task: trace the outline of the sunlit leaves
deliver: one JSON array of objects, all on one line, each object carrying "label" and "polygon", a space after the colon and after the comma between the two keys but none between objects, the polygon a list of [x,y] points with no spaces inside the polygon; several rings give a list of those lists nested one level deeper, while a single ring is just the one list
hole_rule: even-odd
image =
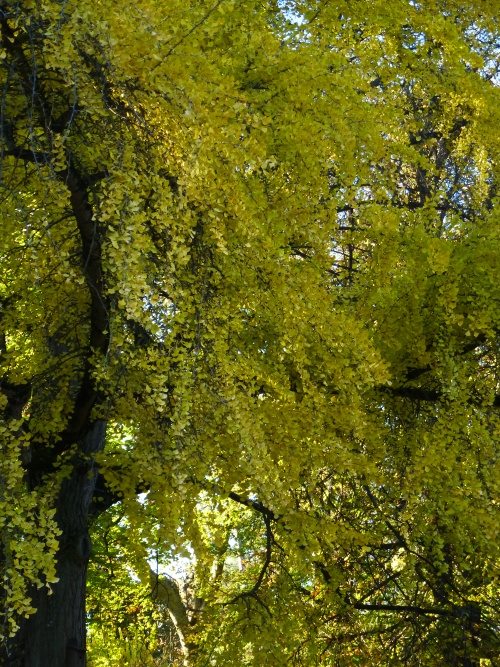
[{"label": "sunlit leaves", "polygon": [[[259,2],[132,2],[10,4],[2,29],[2,220],[0,290],[2,309],[2,499],[7,614],[32,614],[27,586],[53,583],[58,534],[53,511],[61,481],[82,465],[103,476],[108,512],[97,523],[93,580],[106,590],[104,572],[118,562],[119,582],[110,587],[108,610],[92,595],[94,664],[125,659],[131,615],[120,607],[120,595],[141,608],[140,632],[160,626],[146,586],[126,579],[131,572],[146,576],[148,555],[192,557],[191,588],[206,603],[191,631],[196,651],[219,665],[338,664],[410,664],[450,662],[461,631],[466,646],[491,657],[498,561],[498,337],[499,325],[497,177],[498,87],[492,82],[498,63],[496,12],[491,3],[360,2],[264,4]],[[79,439],[70,430],[85,381],[94,393],[85,426],[100,418],[108,423],[105,451],[77,458]],[[95,626],[109,627],[115,613],[122,632],[108,641]],[[474,605],[482,605],[483,625],[471,621]],[[399,621],[389,620],[381,605],[397,607]],[[119,549],[103,545],[108,533],[124,543]],[[118,502],[123,516],[112,525],[106,523]],[[227,496],[232,492],[249,502],[232,506]],[[272,540],[263,512],[272,512]]]}]

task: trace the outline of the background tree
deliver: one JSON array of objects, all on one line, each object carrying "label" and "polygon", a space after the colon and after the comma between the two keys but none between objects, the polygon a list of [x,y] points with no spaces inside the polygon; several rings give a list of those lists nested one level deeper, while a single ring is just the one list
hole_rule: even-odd
[{"label": "background tree", "polygon": [[[85,588],[93,525],[96,547],[91,581],[97,590],[103,541],[116,512],[121,518],[110,533],[127,535],[123,547],[109,547],[107,555],[142,577],[142,588],[168,610],[186,662],[229,664],[426,664],[475,665],[498,656],[498,405],[497,353],[499,321],[496,269],[500,251],[497,211],[497,20],[491,3],[291,3],[287,7],[257,2],[75,4],[25,1],[0,3],[2,51],[1,160],[2,441],[3,661],[11,665],[73,665],[85,662]],[[165,579],[149,582],[148,555],[165,560],[188,547],[196,560],[187,590]],[[117,612],[124,641],[135,592]],[[143,626],[159,612],[149,600],[140,609]],[[99,609],[92,594],[89,616]]]}]

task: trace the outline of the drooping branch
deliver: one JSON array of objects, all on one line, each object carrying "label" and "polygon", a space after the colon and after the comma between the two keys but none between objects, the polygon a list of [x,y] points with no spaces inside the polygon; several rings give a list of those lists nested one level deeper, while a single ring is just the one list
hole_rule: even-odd
[{"label": "drooping branch", "polygon": [[239,503],[260,513],[263,517],[266,530],[266,556],[254,586],[250,590],[240,593],[227,604],[233,604],[241,599],[252,598],[256,600],[270,613],[268,608],[263,601],[259,598],[258,593],[270,564],[272,555],[272,550],[274,542],[274,535],[272,530],[271,523],[276,520],[274,512],[263,505],[258,501],[254,501],[250,499],[245,499],[235,492],[230,492],[229,498]]}]

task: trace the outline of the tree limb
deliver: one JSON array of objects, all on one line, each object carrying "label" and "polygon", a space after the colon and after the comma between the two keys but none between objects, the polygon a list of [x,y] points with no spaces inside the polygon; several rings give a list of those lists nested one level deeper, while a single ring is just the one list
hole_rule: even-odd
[{"label": "tree limb", "polygon": [[258,593],[270,564],[272,555],[272,549],[274,542],[274,537],[271,526],[271,522],[276,520],[274,513],[259,502],[243,498],[238,494],[231,492],[229,498],[237,502],[262,514],[266,528],[266,557],[254,586],[250,590],[240,593],[227,604],[235,604],[239,599],[253,598],[263,606],[270,615],[270,612],[266,604],[259,598]]}]

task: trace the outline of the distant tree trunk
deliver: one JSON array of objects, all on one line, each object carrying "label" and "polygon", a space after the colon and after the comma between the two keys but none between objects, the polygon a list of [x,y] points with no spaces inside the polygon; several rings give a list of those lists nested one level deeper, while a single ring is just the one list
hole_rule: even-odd
[{"label": "distant tree trunk", "polygon": [[168,611],[174,625],[180,644],[183,656],[183,667],[191,667],[194,662],[198,648],[196,621],[196,614],[202,611],[203,603],[201,599],[196,598],[194,602],[193,616],[190,618],[186,605],[182,599],[177,583],[168,577],[159,575],[150,569],[150,581],[152,588],[152,592],[154,599],[164,603]]},{"label": "distant tree trunk", "polygon": [[[33,605],[38,611],[26,622],[24,630],[24,659],[19,663],[24,667],[84,667],[86,662],[86,630],[85,593],[87,566],[91,551],[91,543],[87,526],[89,512],[98,472],[96,467],[83,457],[76,461],[71,476],[63,482],[57,503],[56,517],[61,532],[57,566],[58,583],[52,585],[52,594],[46,587],[33,591]],[[103,449],[107,422],[97,420],[80,443],[79,451],[89,457]]]}]

